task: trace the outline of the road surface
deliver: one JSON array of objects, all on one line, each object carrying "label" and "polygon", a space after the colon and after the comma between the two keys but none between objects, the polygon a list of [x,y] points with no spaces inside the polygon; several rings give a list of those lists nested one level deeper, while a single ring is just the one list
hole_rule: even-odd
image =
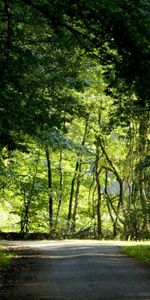
[{"label": "road surface", "polygon": [[[16,258],[17,263],[24,261],[21,271],[17,273],[17,277],[13,284],[8,285],[7,289],[1,289],[1,294],[0,299],[19,300],[25,299],[28,300],[83,300],[122,300],[120,299],[136,300],[141,299],[146,300],[150,300],[150,271],[149,267],[137,262],[122,253],[120,249],[120,243],[114,242],[84,241],[68,241],[50,242],[8,242],[9,246],[18,248],[22,247],[30,249],[29,253],[25,251],[24,259],[20,257]],[[13,273],[10,275],[13,277]]]}]

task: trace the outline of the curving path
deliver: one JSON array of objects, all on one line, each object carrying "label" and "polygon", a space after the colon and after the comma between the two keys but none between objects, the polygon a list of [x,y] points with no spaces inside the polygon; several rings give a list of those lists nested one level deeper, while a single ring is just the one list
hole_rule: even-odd
[{"label": "curving path", "polygon": [[24,258],[18,258],[17,263],[23,259],[25,263],[22,268],[13,284],[8,286],[7,289],[1,289],[1,294],[0,299],[20,300],[22,299],[31,300],[42,300],[46,299],[51,300],[106,300],[122,300],[120,299],[136,300],[141,299],[146,300],[150,300],[150,268],[139,263],[125,255],[121,252],[120,247],[123,243],[116,242],[74,241],[47,242],[11,242],[5,243],[9,246],[17,249],[21,247],[30,249],[29,253],[25,252]]}]

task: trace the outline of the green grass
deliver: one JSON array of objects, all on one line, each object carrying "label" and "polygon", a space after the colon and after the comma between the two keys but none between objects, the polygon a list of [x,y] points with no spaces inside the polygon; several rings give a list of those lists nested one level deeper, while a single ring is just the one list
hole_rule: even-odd
[{"label": "green grass", "polygon": [[13,255],[13,254],[7,251],[6,251],[4,247],[0,245],[0,268],[5,266],[9,264]]},{"label": "green grass", "polygon": [[123,252],[133,257],[142,262],[144,262],[148,264],[150,264],[150,245],[130,245],[128,246],[124,246],[123,248]]}]

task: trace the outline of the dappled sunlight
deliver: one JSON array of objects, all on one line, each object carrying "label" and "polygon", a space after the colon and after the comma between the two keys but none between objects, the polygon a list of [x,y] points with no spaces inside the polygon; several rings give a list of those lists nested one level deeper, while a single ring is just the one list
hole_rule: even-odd
[{"label": "dappled sunlight", "polygon": [[125,255],[120,253],[116,253],[112,254],[108,253],[98,253],[82,252],[84,253],[80,253],[66,254],[59,255],[53,254],[55,255],[50,255],[45,253],[44,255],[39,254],[35,254],[19,255],[18,256],[16,255],[15,259],[26,258],[31,259],[29,258],[46,259],[59,259],[70,258],[87,257],[103,257],[114,258],[116,259],[120,257],[125,257]]},{"label": "dappled sunlight", "polygon": [[17,248],[21,247],[26,248],[24,247],[36,249],[45,248],[60,248],[72,246],[73,247],[74,245],[76,250],[79,247],[99,247],[120,246],[135,245],[139,244],[142,245],[142,244],[146,245],[150,245],[150,241],[136,241],[138,242],[132,241],[115,241],[111,240],[109,241],[85,240],[77,240],[51,241],[6,241],[2,240],[1,242],[0,240],[0,244],[10,247]]},{"label": "dappled sunlight", "polygon": [[[10,289],[12,295],[17,295],[18,299],[35,299],[39,300],[45,299],[54,300],[58,299],[67,300],[85,299],[94,300],[102,300],[106,299],[110,300],[127,299],[133,300],[137,299],[148,300],[150,295],[148,284],[148,274],[147,269],[142,268],[131,258],[121,252],[120,247],[125,242],[103,241],[85,241],[49,241],[33,242],[29,241],[23,242],[10,242],[11,246],[15,253],[14,264],[14,268],[10,274],[11,278],[18,278],[14,282]],[[25,246],[21,247],[22,243]]]}]

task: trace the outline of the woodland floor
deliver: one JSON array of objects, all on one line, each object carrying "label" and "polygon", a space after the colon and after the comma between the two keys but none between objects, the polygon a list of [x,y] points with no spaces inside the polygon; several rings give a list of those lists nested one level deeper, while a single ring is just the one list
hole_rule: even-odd
[{"label": "woodland floor", "polygon": [[71,241],[21,242],[3,242],[9,249],[15,251],[16,256],[11,265],[0,273],[0,300],[19,300],[23,299],[30,300],[40,300],[44,299],[55,300],[103,300],[107,299],[112,300],[118,300],[122,299],[135,300],[141,299],[146,300],[150,300],[150,267],[137,262],[121,252],[120,246],[124,244],[117,242],[81,241]]}]

